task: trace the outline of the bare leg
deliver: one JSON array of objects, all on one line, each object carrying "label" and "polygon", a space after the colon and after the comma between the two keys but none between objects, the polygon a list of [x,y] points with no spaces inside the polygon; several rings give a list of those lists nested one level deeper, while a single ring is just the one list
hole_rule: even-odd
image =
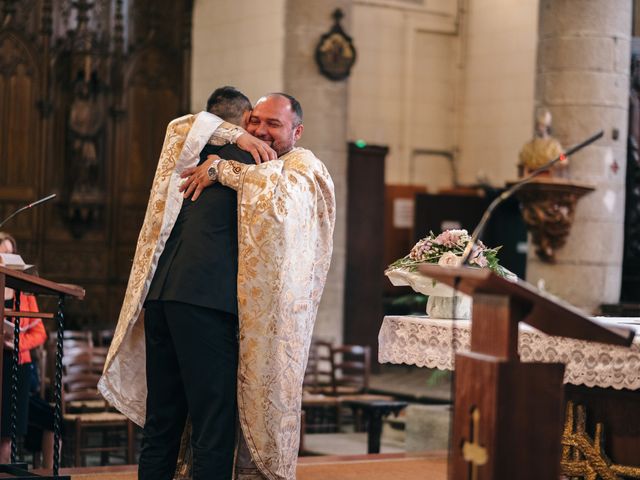
[{"label": "bare leg", "polygon": [[[54,432],[46,430],[44,430],[42,437],[42,468],[51,469],[53,468],[54,442]],[[61,439],[58,445],[59,453],[61,450]]]},{"label": "bare leg", "polygon": [[0,437],[0,464],[9,464],[11,457],[11,439],[8,437]]}]

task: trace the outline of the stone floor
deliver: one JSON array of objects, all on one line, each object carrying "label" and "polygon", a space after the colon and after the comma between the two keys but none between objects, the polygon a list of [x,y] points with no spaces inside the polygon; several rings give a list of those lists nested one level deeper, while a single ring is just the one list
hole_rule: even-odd
[{"label": "stone floor", "polygon": [[[401,365],[380,365],[380,372],[371,375],[370,386],[372,391],[397,396],[409,402],[411,407],[400,414],[399,418],[389,417],[385,422],[381,439],[381,453],[391,453],[411,451],[437,450],[446,449],[448,443],[450,412],[446,405],[451,397],[451,376],[448,372]],[[341,433],[314,433],[305,435],[305,450],[308,455],[354,455],[367,453],[367,440],[366,433],[353,433],[347,424]],[[405,426],[408,411],[411,423],[408,428]]]},{"label": "stone floor", "polygon": [[[305,445],[306,453],[311,456],[320,455],[358,455],[367,453],[367,433],[352,433],[318,433],[305,435]],[[400,453],[405,452],[404,443],[384,434],[381,439],[381,449],[380,453]]]}]

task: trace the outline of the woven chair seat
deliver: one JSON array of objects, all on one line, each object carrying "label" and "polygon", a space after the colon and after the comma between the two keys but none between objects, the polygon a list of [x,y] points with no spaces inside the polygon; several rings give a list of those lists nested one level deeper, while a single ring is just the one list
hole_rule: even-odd
[{"label": "woven chair seat", "polygon": [[90,412],[86,413],[68,413],[64,415],[64,421],[75,421],[79,419],[84,423],[90,423],[97,424],[117,422],[122,423],[124,427],[126,424],[127,417],[122,414],[115,412]]},{"label": "woven chair seat", "polygon": [[93,412],[104,411],[107,403],[103,400],[79,400],[77,401],[70,401],[66,403],[66,408],[68,412],[80,413],[85,412]]},{"label": "woven chair seat", "polygon": [[335,397],[342,403],[352,401],[391,401],[395,400],[395,397],[388,395],[382,395],[363,393],[364,394],[342,395]]},{"label": "woven chair seat", "polygon": [[334,406],[338,404],[338,398],[336,397],[327,396],[322,394],[311,394],[304,392],[302,398],[302,407],[325,406]]}]

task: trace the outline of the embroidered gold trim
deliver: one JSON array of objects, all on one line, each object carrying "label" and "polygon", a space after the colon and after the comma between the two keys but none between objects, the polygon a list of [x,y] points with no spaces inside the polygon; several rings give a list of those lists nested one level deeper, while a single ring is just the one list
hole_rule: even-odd
[{"label": "embroidered gold trim", "polygon": [[584,405],[575,405],[571,402],[567,402],[565,424],[562,439],[561,473],[570,478],[583,478],[587,480],[621,480],[625,478],[640,479],[640,467],[628,466],[613,464],[604,451],[603,423],[596,423],[593,440],[586,432],[586,414]]}]

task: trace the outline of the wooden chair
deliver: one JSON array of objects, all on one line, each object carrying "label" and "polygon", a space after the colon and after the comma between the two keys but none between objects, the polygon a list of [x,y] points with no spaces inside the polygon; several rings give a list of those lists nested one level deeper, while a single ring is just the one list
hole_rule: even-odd
[{"label": "wooden chair", "polygon": [[63,376],[63,394],[62,413],[83,413],[107,411],[108,407],[106,402],[102,397],[97,390],[97,384],[101,375],[93,373],[72,373]]},{"label": "wooden chair", "polygon": [[340,413],[339,408],[340,406],[338,398],[325,395],[326,394],[312,394],[307,392],[303,392],[302,401],[302,410],[305,415],[305,433],[327,433],[339,431],[340,422],[339,417]]},{"label": "wooden chair", "polygon": [[[78,348],[75,353],[67,354],[63,357],[63,396],[62,400],[63,418],[68,438],[64,444],[73,454],[75,466],[84,466],[87,454],[100,453],[102,465],[108,464],[110,454],[118,452],[124,455],[126,463],[134,463],[134,424],[120,413],[108,410],[107,404],[97,389],[97,385],[105,358],[104,349],[99,349],[95,348]],[[91,445],[89,438],[101,438],[99,445]]]},{"label": "wooden chair", "polygon": [[62,360],[63,374],[82,373],[90,373],[101,374],[105,363],[108,351],[105,347],[99,347],[76,346],[65,350]]},{"label": "wooden chair", "polygon": [[332,378],[331,353],[332,345],[329,341],[313,340],[310,346],[309,355],[303,383],[303,387],[305,391],[314,394],[322,393],[326,394],[331,393]]},{"label": "wooden chair", "polygon": [[113,339],[114,333],[114,329],[103,329],[95,332],[95,341],[94,345],[101,347],[109,347]]},{"label": "wooden chair", "polygon": [[332,343],[323,340],[313,339],[310,348],[308,361],[303,383],[302,409],[305,416],[305,433],[335,432],[338,428],[338,400],[330,395],[332,391],[331,354]]},{"label": "wooden chair", "polygon": [[331,348],[331,353],[332,395],[336,396],[341,395],[347,395],[362,394],[367,392],[369,387],[370,365],[370,347],[358,345],[342,345]]},{"label": "wooden chair", "polygon": [[[93,336],[91,331],[69,330],[63,332],[64,346],[66,348],[70,348],[76,346],[88,346],[90,347],[94,345],[93,340]],[[52,337],[54,341],[56,337]]]},{"label": "wooden chair", "polygon": [[[90,331],[71,330],[67,330],[63,332],[64,358],[70,355],[77,348],[89,348],[93,347],[93,338]],[[40,372],[46,380],[44,380],[47,386],[52,386],[52,380],[54,377],[57,339],[55,332],[50,334],[46,344],[45,353],[46,363],[42,363]]]},{"label": "wooden chair", "polygon": [[371,355],[369,346],[355,345],[342,345],[331,348],[332,376],[332,395],[336,397],[339,403],[338,414],[338,428],[341,428],[344,416],[340,407],[344,405],[349,407],[353,415],[354,427],[356,431],[363,431],[365,427],[361,408],[362,402],[388,402],[394,400],[394,396],[369,394],[369,383],[371,367]]}]

